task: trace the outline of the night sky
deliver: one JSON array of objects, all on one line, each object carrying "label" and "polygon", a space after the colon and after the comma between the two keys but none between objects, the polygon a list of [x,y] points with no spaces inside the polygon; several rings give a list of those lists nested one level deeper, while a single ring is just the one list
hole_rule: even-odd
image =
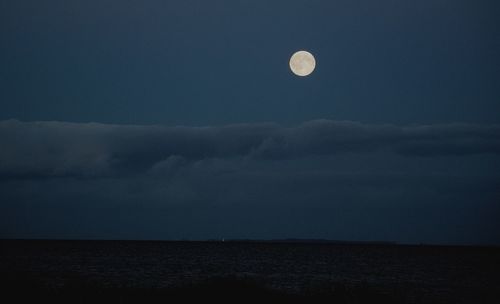
[{"label": "night sky", "polygon": [[[494,0],[339,0],[247,0],[84,0],[0,0],[0,238],[154,239],[313,238],[359,241],[393,241],[405,243],[466,244],[500,244],[500,4]],[[316,71],[306,78],[293,75],[288,66],[289,57],[297,50],[309,50],[316,58]]]}]

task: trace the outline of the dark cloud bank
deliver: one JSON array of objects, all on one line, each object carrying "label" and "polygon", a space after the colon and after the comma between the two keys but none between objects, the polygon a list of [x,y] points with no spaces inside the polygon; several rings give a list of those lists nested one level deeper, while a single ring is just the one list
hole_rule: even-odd
[{"label": "dark cloud bank", "polygon": [[117,238],[152,239],[263,238],[309,237],[354,240],[385,240],[407,242],[500,244],[500,129],[499,125],[459,124],[421,125],[374,125],[343,121],[317,120],[289,128],[268,122],[214,127],[182,127],[111,125],[93,123],[27,122],[8,120],[0,123],[0,237]]},{"label": "dark cloud bank", "polygon": [[10,120],[0,122],[0,175],[5,177],[88,176],[143,172],[159,166],[171,166],[174,160],[187,162],[212,158],[227,159],[240,157],[258,159],[289,159],[314,156],[383,151],[411,157],[438,157],[457,155],[500,154],[500,125],[453,124],[400,126],[392,125],[371,125],[346,121],[315,120],[304,123],[296,127],[284,127],[270,123],[241,124],[218,127],[180,127],[111,125],[92,123],[42,122],[22,122]]}]

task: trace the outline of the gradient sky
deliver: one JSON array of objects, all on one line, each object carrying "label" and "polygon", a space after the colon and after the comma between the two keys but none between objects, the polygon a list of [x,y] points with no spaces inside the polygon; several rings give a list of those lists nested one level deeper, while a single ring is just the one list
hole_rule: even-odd
[{"label": "gradient sky", "polygon": [[[421,243],[500,244],[500,5],[498,1],[440,0],[343,0],[339,1],[145,0],[26,0],[12,1],[0,0],[0,237],[177,239],[236,238],[325,238],[351,240],[378,240]],[[288,67],[289,57],[300,48],[314,53],[318,65],[312,76],[294,77]]]}]

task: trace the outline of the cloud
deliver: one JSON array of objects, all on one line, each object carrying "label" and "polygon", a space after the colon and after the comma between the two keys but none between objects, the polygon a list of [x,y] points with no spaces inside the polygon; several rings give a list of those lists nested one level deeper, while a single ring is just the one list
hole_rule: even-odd
[{"label": "cloud", "polygon": [[37,178],[66,176],[93,177],[136,174],[147,172],[171,174],[184,164],[214,158],[224,159],[237,158],[247,158],[257,160],[272,159],[276,160],[328,155],[384,151],[410,157],[433,157],[457,155],[500,154],[500,125],[454,124],[400,126],[387,124],[366,124],[347,121],[313,120],[294,127],[286,127],[271,123],[239,124],[215,127],[207,127],[116,125],[92,123],[48,122],[22,122],[15,120],[0,121],[0,178]]},{"label": "cloud", "polygon": [[181,127],[114,125],[89,123],[45,122],[24,122],[9,120],[0,123],[0,236],[22,238],[32,237],[166,239],[186,238],[207,239],[216,237],[253,238],[313,237],[355,240],[387,240],[413,242],[499,243],[498,205],[500,178],[499,126],[462,124],[400,126],[339,121],[317,120],[290,127],[269,123],[242,124],[213,127]]}]

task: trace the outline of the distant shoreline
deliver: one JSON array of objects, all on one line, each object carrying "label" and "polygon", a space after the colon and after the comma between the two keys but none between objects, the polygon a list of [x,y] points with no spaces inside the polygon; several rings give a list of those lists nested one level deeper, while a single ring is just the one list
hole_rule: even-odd
[{"label": "distant shoreline", "polygon": [[477,247],[500,248],[500,245],[490,244],[445,244],[423,243],[402,243],[390,241],[349,241],[341,240],[319,239],[302,239],[298,238],[276,239],[212,239],[200,240],[178,239],[171,240],[151,239],[146,239],[142,240],[138,239],[63,239],[35,238],[31,239],[15,238],[0,238],[0,242],[20,242],[24,241],[31,242],[154,242],[177,243],[249,243],[256,244],[304,244],[347,245],[363,245],[386,246],[400,246],[419,247],[423,246],[428,247]]}]

